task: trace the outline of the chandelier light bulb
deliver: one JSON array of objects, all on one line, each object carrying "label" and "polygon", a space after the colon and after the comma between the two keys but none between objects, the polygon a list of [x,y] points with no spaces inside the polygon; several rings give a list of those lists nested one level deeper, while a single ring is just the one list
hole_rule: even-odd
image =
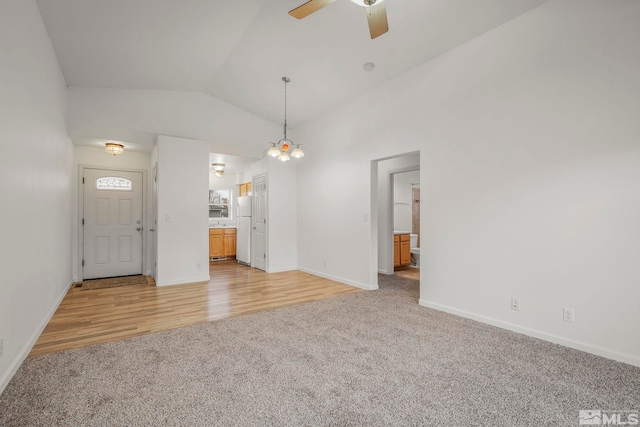
[{"label": "chandelier light bulb", "polygon": [[292,151],[291,156],[295,158],[300,158],[304,157],[304,153],[300,147],[300,145],[296,145],[296,148]]},{"label": "chandelier light bulb", "polygon": [[290,157],[288,153],[286,152],[282,152],[280,156],[277,158],[283,162],[289,161],[290,159]]},{"label": "chandelier light bulb", "polygon": [[277,147],[275,143],[271,143],[272,145],[272,147],[268,150],[267,154],[272,157],[276,158],[280,156],[281,155],[280,151]]}]

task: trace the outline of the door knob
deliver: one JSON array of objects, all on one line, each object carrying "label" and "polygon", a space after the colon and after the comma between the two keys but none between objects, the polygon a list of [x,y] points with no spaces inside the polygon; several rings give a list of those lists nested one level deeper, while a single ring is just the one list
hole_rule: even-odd
[{"label": "door knob", "polygon": [[141,227],[137,227],[136,229],[137,231],[141,231],[143,229]]},{"label": "door knob", "polygon": [[156,230],[154,228],[150,228],[149,230],[150,232],[154,232]]}]

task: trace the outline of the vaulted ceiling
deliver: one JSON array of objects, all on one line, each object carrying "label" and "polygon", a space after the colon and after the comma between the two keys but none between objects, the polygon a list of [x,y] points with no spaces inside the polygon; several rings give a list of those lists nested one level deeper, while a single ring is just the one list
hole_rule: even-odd
[{"label": "vaulted ceiling", "polygon": [[[288,16],[288,11],[302,4],[305,0],[38,0],[38,4],[68,86],[204,92],[278,124],[282,124],[283,106],[283,75],[292,79],[288,87],[289,124],[294,127],[310,120],[421,64],[458,46],[542,4],[547,0],[385,0],[390,31],[374,40],[370,39],[365,8],[346,0],[340,0],[301,20]],[[373,72],[364,71],[363,63],[375,63]]]}]

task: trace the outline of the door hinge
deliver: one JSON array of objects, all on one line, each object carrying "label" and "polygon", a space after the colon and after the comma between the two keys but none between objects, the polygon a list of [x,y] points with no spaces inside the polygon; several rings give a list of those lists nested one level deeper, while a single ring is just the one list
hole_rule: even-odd
[{"label": "door hinge", "polygon": [[84,258],[82,261],[82,267],[84,267],[85,263]]},{"label": "door hinge", "polygon": [[83,176],[82,181],[83,185],[85,183],[85,179]]},{"label": "door hinge", "polygon": [[82,222],[83,227],[85,224],[85,220],[83,217]]}]

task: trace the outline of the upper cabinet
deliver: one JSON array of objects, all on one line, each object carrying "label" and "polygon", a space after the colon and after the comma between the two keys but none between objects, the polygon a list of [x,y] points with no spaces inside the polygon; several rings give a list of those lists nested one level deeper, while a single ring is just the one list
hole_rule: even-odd
[{"label": "upper cabinet", "polygon": [[239,195],[240,197],[252,195],[252,185],[251,181],[246,183],[240,184],[239,189]]}]

